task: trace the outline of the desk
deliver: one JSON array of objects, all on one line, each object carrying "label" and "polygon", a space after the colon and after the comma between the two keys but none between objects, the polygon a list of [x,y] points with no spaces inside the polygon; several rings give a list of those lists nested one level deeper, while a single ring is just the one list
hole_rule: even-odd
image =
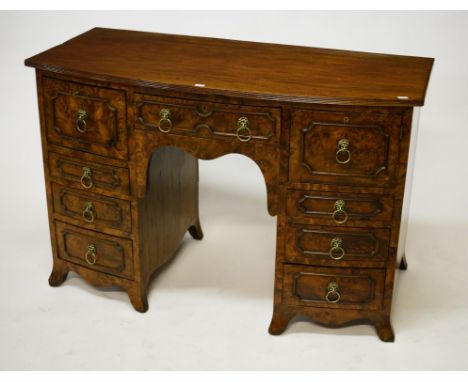
[{"label": "desk", "polygon": [[265,177],[268,212],[277,218],[276,264],[273,317],[268,332],[280,335],[295,314],[304,314],[317,323],[333,327],[365,322],[374,325],[382,341],[394,341],[390,318],[396,264],[405,269],[404,247],[405,229],[404,192],[410,178],[406,179],[415,106],[423,105],[433,59],[290,46],[96,28],[27,60],[25,64],[36,68],[38,98],[53,260],[49,282],[53,287],[62,284],[71,270],[95,286],[118,286],[126,290],[135,309],[144,313],[148,308],[147,289],[153,273],[172,258],[187,230],[197,241],[203,238],[198,209],[198,159],[213,159],[229,153],[240,153],[253,159]]}]

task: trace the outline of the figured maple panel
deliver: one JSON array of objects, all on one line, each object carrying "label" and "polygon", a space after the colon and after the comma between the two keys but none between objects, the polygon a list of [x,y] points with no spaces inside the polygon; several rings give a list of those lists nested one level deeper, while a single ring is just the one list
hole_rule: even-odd
[{"label": "figured maple panel", "polygon": [[93,153],[100,155],[123,159],[127,159],[127,141],[125,92],[119,90],[90,86],[69,81],[64,81],[45,77],[43,80],[47,136],[49,143]]},{"label": "figured maple panel", "polygon": [[291,132],[291,155],[289,171],[289,177],[292,182],[306,182],[370,186],[390,186],[395,183],[398,169],[400,150],[400,140],[402,125],[402,112],[389,109],[370,109],[360,111],[353,110],[345,111],[330,110],[324,111],[297,110],[293,112]]},{"label": "figured maple panel", "polygon": [[[56,228],[58,255],[61,259],[98,271],[129,279],[133,279],[133,264],[132,241],[130,240],[107,235],[65,224],[57,220],[55,223]],[[89,264],[85,258],[90,245],[94,246],[95,250],[95,264]]]},{"label": "figured maple panel", "polygon": [[[163,130],[167,129],[169,134],[180,134],[208,138],[214,138],[232,140],[237,140],[239,134],[241,139],[249,139],[253,142],[259,142],[272,144],[277,143],[280,131],[281,115],[279,108],[267,108],[194,101],[181,99],[160,97],[141,94],[135,94],[136,121],[134,126],[158,131],[161,120],[160,111],[165,109],[170,111],[171,126],[163,123]],[[247,118],[250,133],[239,129],[238,122],[240,118]]]},{"label": "figured maple panel", "polygon": [[113,228],[128,232],[132,229],[130,208],[130,202],[114,198],[96,195],[92,193],[72,190],[57,184],[53,184],[53,189],[54,211],[58,214],[74,219],[76,224],[80,224],[96,226],[106,228]]},{"label": "figured maple panel", "polygon": [[49,156],[49,168],[51,176],[57,181],[63,183],[71,187],[94,192],[119,196],[122,194],[129,195],[129,176],[128,169],[98,163],[94,160],[87,160],[76,157],[72,157],[64,156],[50,151]]},{"label": "figured maple panel", "polygon": [[[371,269],[360,269],[350,268],[346,269],[338,268],[326,268],[306,266],[284,265],[284,281],[283,298],[285,303],[294,305],[320,307],[343,309],[364,309],[375,310],[381,308],[384,286],[385,270]],[[336,283],[339,296],[339,300],[335,303],[327,301],[326,295],[330,290],[330,283]],[[333,301],[338,299],[338,295],[331,293],[328,298]]]},{"label": "figured maple panel", "polygon": [[[286,261],[295,263],[320,265],[343,266],[355,265],[362,266],[375,266],[383,267],[388,256],[390,231],[389,229],[381,228],[349,228],[301,225],[297,224],[288,224],[286,234],[286,240],[285,255]],[[332,240],[339,241],[338,249]]]},{"label": "figured maple panel", "polygon": [[[342,193],[326,192],[317,192],[298,190],[291,190],[288,192],[287,205],[287,213],[289,216],[303,220],[309,224],[330,225],[344,227],[390,227],[392,223],[393,209],[394,200],[392,195]],[[344,223],[340,224],[335,222],[333,215],[335,211],[335,204],[340,200],[344,202],[343,210],[346,212],[348,218]],[[344,214],[340,213],[336,220],[344,220]]]}]

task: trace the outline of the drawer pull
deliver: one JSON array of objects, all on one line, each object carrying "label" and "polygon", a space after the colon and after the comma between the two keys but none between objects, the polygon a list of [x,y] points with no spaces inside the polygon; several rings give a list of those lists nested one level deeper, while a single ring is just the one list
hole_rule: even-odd
[{"label": "drawer pull", "polygon": [[89,222],[90,223],[94,222],[95,219],[94,206],[92,202],[86,202],[84,208],[82,215],[85,221]]},{"label": "drawer pull", "polygon": [[337,200],[334,205],[334,210],[332,215],[333,221],[337,224],[342,224],[346,223],[348,219],[348,215],[345,209],[344,210],[345,204],[344,200]]},{"label": "drawer pull", "polygon": [[247,117],[240,117],[237,121],[237,128],[238,126],[236,133],[238,140],[242,142],[247,142],[251,140],[252,136],[251,129],[250,131],[249,125],[249,121]]},{"label": "drawer pull", "polygon": [[336,237],[331,240],[330,245],[329,256],[334,260],[338,260],[342,259],[345,255],[345,251],[342,246],[343,242],[341,238]]},{"label": "drawer pull", "polygon": [[92,173],[91,169],[88,167],[83,167],[82,170],[82,176],[80,180],[83,188],[88,189],[92,187],[93,186]]},{"label": "drawer pull", "polygon": [[351,158],[351,153],[349,149],[349,141],[346,139],[340,139],[337,145],[336,158],[337,163],[342,164],[346,164],[350,162]]},{"label": "drawer pull", "polygon": [[87,129],[87,123],[86,121],[88,116],[87,111],[83,109],[79,109],[77,113],[77,115],[75,123],[76,129],[81,133],[85,133]]},{"label": "drawer pull", "polygon": [[159,130],[164,133],[168,133],[172,128],[171,114],[170,110],[168,109],[161,109],[160,112],[160,118],[159,122],[158,127]]},{"label": "drawer pull", "polygon": [[337,283],[335,282],[330,282],[327,287],[327,292],[325,296],[326,301],[330,303],[337,303],[341,300],[341,296],[339,292],[339,287]]},{"label": "drawer pull", "polygon": [[88,244],[86,253],[85,254],[85,259],[88,264],[93,265],[95,264],[97,259],[96,252],[96,248],[94,244]]}]

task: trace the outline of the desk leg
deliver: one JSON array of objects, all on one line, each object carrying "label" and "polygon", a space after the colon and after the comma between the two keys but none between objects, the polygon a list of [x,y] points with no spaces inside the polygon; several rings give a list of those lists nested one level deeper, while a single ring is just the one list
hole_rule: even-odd
[{"label": "desk leg", "polygon": [[128,294],[131,302],[134,308],[138,311],[142,313],[146,312],[149,306],[148,304],[147,293],[146,289],[147,289],[146,283],[143,287],[139,284],[131,284],[133,285],[126,290]]},{"label": "desk leg", "polygon": [[384,342],[394,342],[395,338],[394,332],[390,322],[390,319],[386,317],[380,319],[373,322],[374,325],[378,336]]},{"label": "desk leg", "polygon": [[269,333],[273,335],[278,335],[284,332],[288,325],[291,319],[294,317],[295,313],[292,309],[284,306],[278,306],[274,308],[273,316],[269,328]]},{"label": "desk leg", "polygon": [[65,263],[54,259],[54,262],[53,269],[49,278],[49,285],[54,287],[59,286],[65,281],[69,272],[69,270]]},{"label": "desk leg", "polygon": [[406,254],[403,254],[403,258],[402,256],[401,261],[399,267],[400,270],[407,270],[408,266],[406,258]]},{"label": "desk leg", "polygon": [[201,227],[200,220],[201,219],[197,218],[196,222],[188,228],[188,230],[190,234],[194,239],[198,240],[202,240],[204,235]]}]

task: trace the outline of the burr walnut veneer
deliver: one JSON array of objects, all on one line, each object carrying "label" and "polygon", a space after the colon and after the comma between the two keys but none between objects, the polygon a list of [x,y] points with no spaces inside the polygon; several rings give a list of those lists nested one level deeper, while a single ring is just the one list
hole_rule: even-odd
[{"label": "burr walnut veneer", "polygon": [[58,287],[72,270],[95,286],[116,285],[126,290],[135,309],[141,312],[148,310],[147,287],[153,273],[174,256],[187,229],[194,239],[202,239],[198,208],[198,159],[213,159],[229,153],[240,153],[253,159],[260,168],[266,181],[268,213],[277,217],[277,239],[273,318],[269,330],[273,335],[281,333],[295,314],[305,315],[317,323],[333,327],[359,323],[373,324],[382,341],[394,340],[390,317],[396,263],[407,264],[400,257],[404,248],[405,217],[403,205],[411,135],[416,106],[423,105],[433,59],[290,46],[96,28],[27,60],[25,64],[36,68],[45,175],[54,266],[48,282]]}]

